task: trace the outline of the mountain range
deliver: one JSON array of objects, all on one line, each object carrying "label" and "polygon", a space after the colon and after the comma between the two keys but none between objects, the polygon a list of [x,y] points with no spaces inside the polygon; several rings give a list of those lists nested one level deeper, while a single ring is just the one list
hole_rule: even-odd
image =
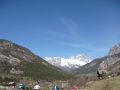
[{"label": "mountain range", "polygon": [[[100,58],[97,58],[93,60],[89,59],[87,56],[83,55],[79,54],[81,55],[72,56],[68,58],[58,57],[45,57],[44,59],[39,56],[38,56],[33,53],[28,49],[24,47],[10,41],[2,39],[0,39],[0,77],[11,76],[15,76],[16,78],[25,77],[29,77],[34,79],[51,80],[64,80],[72,77],[71,75],[65,72],[63,70],[68,71],[71,71],[72,73],[79,74],[96,74],[96,71],[99,70],[106,70],[107,72],[114,73],[120,72],[120,43],[117,44],[111,48],[110,49],[107,55]],[[60,69],[58,68],[62,68]]]},{"label": "mountain range", "polygon": [[90,62],[91,60],[91,59],[84,55],[80,54],[79,55],[68,57],[70,58],[56,57],[45,57],[44,59],[49,63],[60,68],[65,71],[70,71],[80,67]]}]

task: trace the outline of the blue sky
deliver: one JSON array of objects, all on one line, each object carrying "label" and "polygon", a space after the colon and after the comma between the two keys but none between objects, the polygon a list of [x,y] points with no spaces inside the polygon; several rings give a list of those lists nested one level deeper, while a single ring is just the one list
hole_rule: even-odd
[{"label": "blue sky", "polygon": [[49,56],[57,56],[68,57],[72,55],[83,54],[85,54],[92,58],[95,58],[103,56],[107,54],[109,49],[110,48],[114,45],[120,42],[120,1],[118,0],[0,0],[0,38],[10,40],[16,43],[26,47],[36,54],[42,57]]}]

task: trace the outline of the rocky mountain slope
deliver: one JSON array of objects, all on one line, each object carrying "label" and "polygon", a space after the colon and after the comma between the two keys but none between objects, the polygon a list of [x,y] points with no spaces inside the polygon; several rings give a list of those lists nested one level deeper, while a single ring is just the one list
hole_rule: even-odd
[{"label": "rocky mountain slope", "polygon": [[24,77],[22,76],[30,77],[34,79],[42,79],[47,80],[62,79],[69,78],[69,75],[54,66],[51,65],[44,60],[40,57],[34,54],[28,49],[14,43],[10,41],[6,40],[0,39],[0,74],[1,72],[0,76],[3,75],[13,75],[17,77],[17,76]]},{"label": "rocky mountain slope", "polygon": [[68,57],[70,58],[56,57],[45,57],[44,59],[49,63],[62,69],[63,70],[68,71],[72,70],[76,68],[80,68],[79,67],[84,65],[90,62],[91,61],[87,56],[83,55],[79,54],[81,55],[74,56]]},{"label": "rocky mountain slope", "polygon": [[105,70],[105,71],[114,73],[117,72],[115,73],[119,72],[120,68],[120,43],[118,43],[118,44],[114,46],[114,47],[110,49],[108,55],[101,58],[98,58],[87,64],[82,67],[79,68],[74,71],[75,73],[84,74],[94,73],[92,74],[96,73],[97,70]]},{"label": "rocky mountain slope", "polygon": [[114,55],[120,53],[120,43],[117,44],[109,50],[109,55]]}]

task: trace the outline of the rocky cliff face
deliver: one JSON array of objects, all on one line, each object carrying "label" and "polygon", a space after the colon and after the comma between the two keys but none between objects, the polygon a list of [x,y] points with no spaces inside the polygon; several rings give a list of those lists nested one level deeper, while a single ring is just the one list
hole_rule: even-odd
[{"label": "rocky cliff face", "polygon": [[118,62],[119,60],[120,62],[119,52],[120,54],[120,43],[116,44],[113,48],[110,49],[108,55],[109,57],[107,59],[108,65],[112,65]]},{"label": "rocky cliff face", "polygon": [[120,53],[120,43],[117,44],[109,50],[109,55],[108,53],[109,56],[114,55]]}]

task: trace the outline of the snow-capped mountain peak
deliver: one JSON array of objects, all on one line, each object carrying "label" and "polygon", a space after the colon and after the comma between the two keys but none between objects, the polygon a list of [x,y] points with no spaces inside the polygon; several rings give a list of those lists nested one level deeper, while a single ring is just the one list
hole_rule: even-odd
[{"label": "snow-capped mountain peak", "polygon": [[79,55],[68,57],[70,58],[56,57],[45,57],[44,59],[49,63],[58,67],[62,69],[65,68],[72,69],[77,68],[86,64],[90,62],[91,61],[87,56],[80,54]]}]

